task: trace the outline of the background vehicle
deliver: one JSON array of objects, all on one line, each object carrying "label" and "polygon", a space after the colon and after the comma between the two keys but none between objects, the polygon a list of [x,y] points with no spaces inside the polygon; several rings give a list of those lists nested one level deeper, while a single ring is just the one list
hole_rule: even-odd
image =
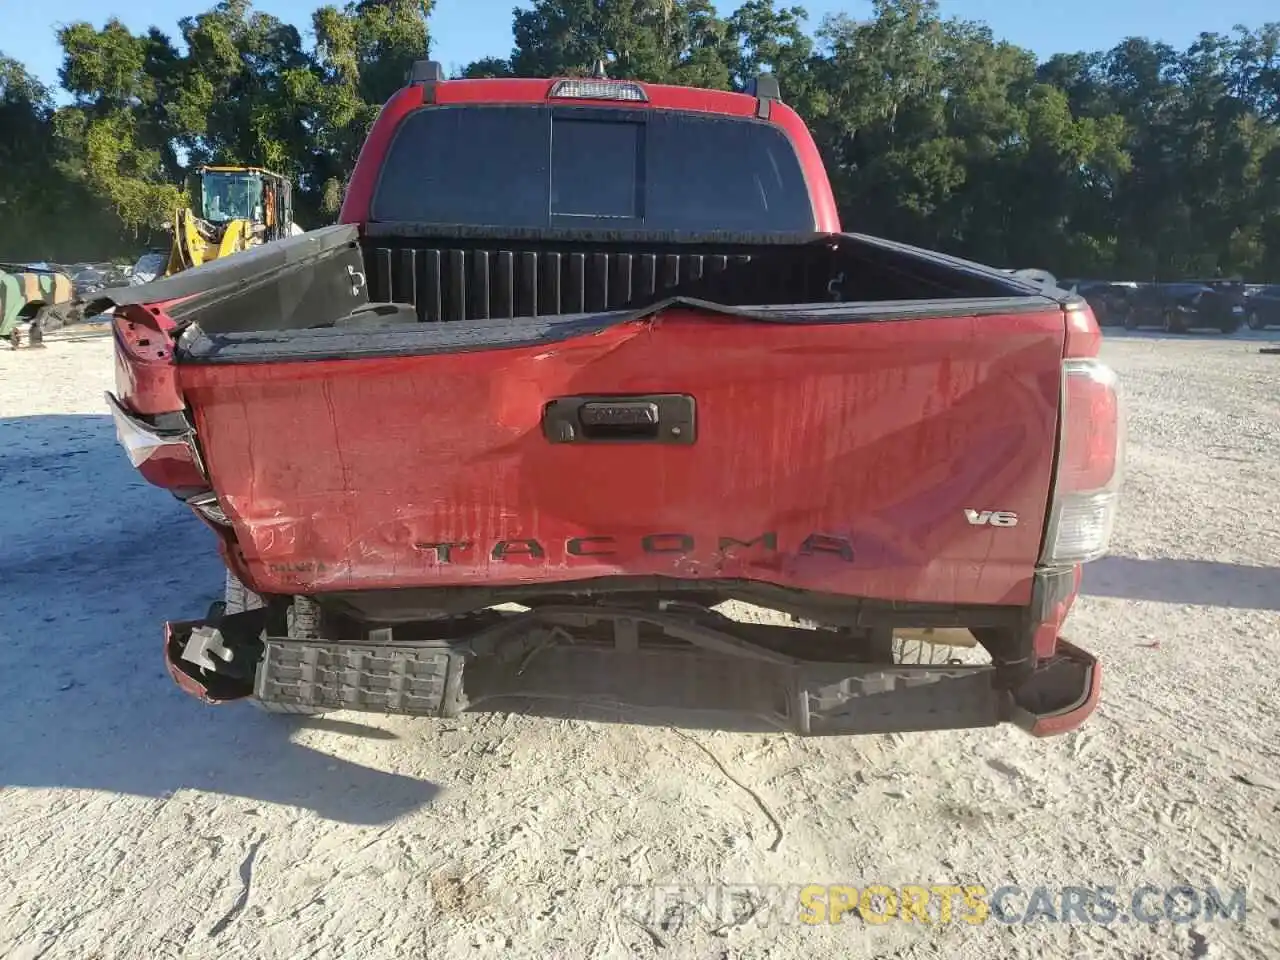
[{"label": "background vehicle", "polygon": [[173,228],[173,242],[165,273],[170,275],[263,243],[291,236],[297,226],[293,223],[292,186],[288,178],[257,167],[207,166],[199,169],[193,180],[191,192],[192,205],[177,211]]},{"label": "background vehicle", "polygon": [[0,264],[0,340],[6,341],[15,349],[21,345],[22,325],[29,324],[32,345],[40,344],[44,329],[59,326],[78,317],[74,286],[70,275],[55,269],[30,265]]},{"label": "background vehicle", "polygon": [[1184,333],[1194,329],[1212,328],[1226,334],[1235,333],[1243,323],[1245,316],[1243,283],[1231,280],[1211,280],[1144,284],[1136,291],[1131,309],[1126,316],[1125,326],[1130,329],[1157,326],[1169,333]]},{"label": "background vehicle", "polygon": [[1261,330],[1274,326],[1280,326],[1280,284],[1261,285],[1248,291],[1244,299],[1246,322],[1251,330]]},{"label": "background vehicle", "polygon": [[1239,279],[1215,279],[1204,281],[1206,291],[1193,300],[1194,320],[1187,325],[1213,328],[1227,334],[1234,333],[1244,324],[1246,315],[1245,302],[1245,284]]},{"label": "background vehicle", "polygon": [[[119,396],[109,397],[122,443],[143,477],[182,498],[216,532],[230,575],[227,598],[201,619],[166,624],[165,657],[175,682],[208,702],[250,698],[286,710],[352,709],[435,716],[508,704],[555,713],[567,700],[826,734],[1018,724],[1040,736],[1077,726],[1097,703],[1101,673],[1094,657],[1059,637],[1085,562],[1105,554],[1115,511],[1124,436],[1114,375],[1098,358],[1101,334],[1086,304],[1035,272],[1011,273],[865,235],[843,233],[815,142],[768,77],[746,94],[597,79],[444,81],[438,64],[421,64],[372,125],[335,225],[101,298],[114,312]],[[894,639],[959,636],[980,647],[987,663],[900,663]],[[796,627],[759,626],[725,612],[730,600],[790,613]]]},{"label": "background vehicle", "polygon": [[168,251],[152,249],[142,254],[132,266],[129,283],[133,285],[148,283],[165,275],[170,255]]},{"label": "background vehicle", "polygon": [[1119,326],[1124,324],[1127,316],[1132,309],[1140,284],[1126,281],[1082,280],[1071,279],[1061,281],[1060,286],[1064,289],[1082,296],[1089,304],[1100,326]]},{"label": "background vehicle", "polygon": [[74,264],[63,269],[71,278],[76,299],[83,299],[104,289],[130,283],[132,266],[119,264],[109,261]]}]

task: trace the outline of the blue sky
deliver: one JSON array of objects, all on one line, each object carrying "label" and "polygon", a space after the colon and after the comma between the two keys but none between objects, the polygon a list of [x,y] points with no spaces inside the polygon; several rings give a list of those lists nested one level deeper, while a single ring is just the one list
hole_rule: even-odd
[{"label": "blue sky", "polygon": [[[1183,47],[1202,31],[1228,32],[1237,22],[1255,28],[1269,19],[1280,19],[1280,9],[1275,0],[1071,0],[1038,6],[1029,0],[941,0],[942,13],[990,23],[997,36],[1025,46],[1043,57],[1053,53],[1107,48],[1126,36],[1143,35]],[[27,0],[4,0],[0,51],[22,61],[49,85],[56,85],[61,56],[54,33],[58,25],[85,19],[99,26],[109,17],[117,16],[136,32],[154,24],[174,36],[178,17],[207,10],[214,0],[60,0],[43,3]],[[511,12],[519,0],[438,0],[431,22],[433,57],[451,67],[488,55],[506,55],[511,50]],[[257,0],[255,8],[294,22],[306,33],[312,11],[323,4],[320,0]],[[801,4],[810,12],[810,25],[815,27],[825,13],[846,12],[857,17],[865,16],[871,7],[865,0],[785,0],[781,5]],[[735,0],[722,0],[716,5],[726,14],[736,5]]]}]

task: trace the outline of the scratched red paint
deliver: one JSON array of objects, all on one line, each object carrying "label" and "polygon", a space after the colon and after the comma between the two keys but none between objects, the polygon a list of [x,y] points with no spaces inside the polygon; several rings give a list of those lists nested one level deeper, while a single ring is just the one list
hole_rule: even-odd
[{"label": "scratched red paint", "polygon": [[[243,545],[254,589],[283,593],[579,579],[617,574],[752,578],[810,590],[901,600],[1026,605],[1051,483],[1064,343],[1062,312],[856,324],[808,325],[765,324],[674,309],[658,317],[552,345],[437,356],[177,368],[181,390],[192,407],[213,483]],[[550,444],[539,424],[547,399],[596,393],[689,392],[696,398],[698,440],[689,446]],[[696,545],[687,553],[644,553],[641,536],[686,533]],[[799,545],[811,534],[847,539],[854,560],[827,552],[803,555]],[[1016,528],[971,526],[965,508],[1018,512]],[[571,556],[564,546],[570,537],[614,537],[607,555]],[[495,541],[536,540],[546,555],[491,557]],[[720,549],[720,537],[748,539],[776,532],[778,548]],[[418,544],[466,541],[474,546],[452,552],[450,564]]]}]

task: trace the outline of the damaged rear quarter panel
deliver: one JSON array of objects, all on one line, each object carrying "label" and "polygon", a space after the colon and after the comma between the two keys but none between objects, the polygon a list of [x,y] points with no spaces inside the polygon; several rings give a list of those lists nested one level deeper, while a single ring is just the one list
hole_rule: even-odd
[{"label": "damaged rear quarter panel", "polygon": [[[1063,334],[1062,312],[845,324],[767,324],[675,310],[557,342],[456,354],[235,365],[183,364],[179,370],[214,484],[246,556],[255,589],[281,593],[572,580],[615,575],[752,578],[794,587],[885,599],[1004,604],[1027,603],[1049,494],[1058,412]],[[688,393],[698,403],[696,444],[551,444],[541,432],[544,403],[558,395]],[[1017,527],[975,526],[966,521],[965,509],[1017,512]]]}]

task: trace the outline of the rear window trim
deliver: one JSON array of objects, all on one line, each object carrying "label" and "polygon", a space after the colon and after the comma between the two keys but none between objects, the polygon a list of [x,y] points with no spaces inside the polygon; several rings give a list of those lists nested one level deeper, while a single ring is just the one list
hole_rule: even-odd
[{"label": "rear window trim", "polygon": [[[818,219],[813,184],[801,154],[789,132],[782,125],[758,117],[701,110],[665,108],[631,104],[611,105],[605,102],[591,102],[580,105],[558,101],[486,101],[425,104],[406,113],[399,121],[379,162],[377,176],[371,196],[366,223],[419,223],[428,228],[471,228],[489,230],[542,230],[537,227],[497,227],[480,224],[392,220],[373,216],[389,167],[388,161],[412,119],[423,112],[461,109],[474,110],[509,108],[548,109],[553,118],[569,113],[575,116],[605,119],[605,114],[618,115],[618,121],[639,123],[647,126],[649,117],[658,113],[676,118],[720,119],[772,130],[784,140],[791,151],[805,189],[808,223],[802,231],[723,231],[741,235],[760,234],[817,233]],[[618,233],[627,234],[692,233],[712,235],[722,231],[678,231],[640,226],[632,228],[616,228]],[[568,230],[576,218],[552,215],[549,210],[550,230]],[[587,227],[579,231],[598,233],[605,228]]]}]

